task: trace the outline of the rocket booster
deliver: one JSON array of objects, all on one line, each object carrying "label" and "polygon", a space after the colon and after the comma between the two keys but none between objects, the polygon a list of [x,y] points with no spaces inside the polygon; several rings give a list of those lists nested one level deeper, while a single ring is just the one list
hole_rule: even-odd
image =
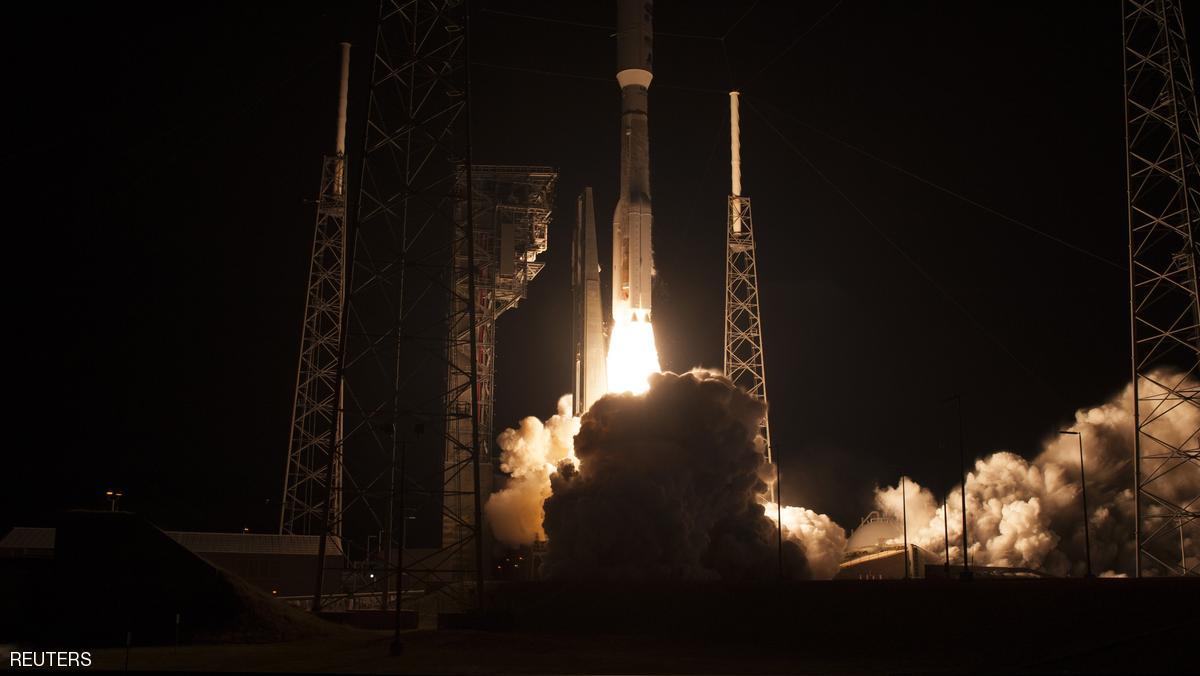
[{"label": "rocket booster", "polygon": [[617,79],[622,91],[620,193],[613,220],[612,304],[614,321],[651,321],[651,282],[653,269],[651,232],[652,216],[649,176],[648,89],[652,79],[652,0],[618,0],[617,47]]},{"label": "rocket booster", "polygon": [[597,244],[592,187],[587,187],[577,200],[577,218],[572,250],[573,271],[572,286],[574,305],[573,337],[574,341],[574,414],[579,416],[607,392],[603,313],[601,301],[600,270],[597,253]]}]

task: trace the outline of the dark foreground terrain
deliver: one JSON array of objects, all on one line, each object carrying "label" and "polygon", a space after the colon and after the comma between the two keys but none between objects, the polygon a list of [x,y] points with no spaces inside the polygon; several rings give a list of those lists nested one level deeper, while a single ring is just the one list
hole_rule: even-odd
[{"label": "dark foreground terrain", "polygon": [[[0,560],[0,650],[90,650],[99,669],[220,671],[463,673],[1145,673],[1196,672],[1200,665],[1197,643],[1200,579],[947,579],[740,584],[722,583],[519,582],[489,584],[482,616],[447,618],[447,630],[405,632],[402,656],[390,656],[390,633],[347,628],[290,607],[195,556],[143,520],[129,514],[64,513],[59,520],[52,560]],[[123,648],[127,636],[133,637],[131,650]]]},{"label": "dark foreground terrain", "polygon": [[[389,656],[389,633],[341,630],[299,641],[259,644],[220,644],[134,648],[129,655],[129,669],[439,673],[1020,673],[1193,673],[1197,666],[1195,604],[1200,588],[1197,580],[1105,580],[856,581],[744,586],[716,584],[647,585],[525,583],[492,588],[486,630],[413,631],[404,633],[404,655]],[[124,669],[126,652],[117,648],[97,652],[96,668]]]}]

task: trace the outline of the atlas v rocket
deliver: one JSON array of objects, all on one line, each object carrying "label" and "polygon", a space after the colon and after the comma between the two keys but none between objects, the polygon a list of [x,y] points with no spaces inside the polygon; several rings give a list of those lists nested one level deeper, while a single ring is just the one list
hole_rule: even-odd
[{"label": "atlas v rocket", "polygon": [[614,321],[651,321],[651,282],[653,269],[651,232],[652,214],[649,175],[648,90],[652,79],[652,2],[645,0],[619,0],[617,31],[617,79],[621,89],[621,132],[620,193],[613,220],[612,308]]},{"label": "atlas v rocket", "polygon": [[[619,199],[613,216],[612,315],[614,322],[651,321],[652,266],[652,215],[649,175],[648,89],[652,79],[652,0],[618,0],[617,43],[617,80],[621,89],[620,174]],[[608,391],[594,212],[591,188],[586,188],[577,203],[577,219],[573,251],[574,339],[574,413],[578,416]]]}]

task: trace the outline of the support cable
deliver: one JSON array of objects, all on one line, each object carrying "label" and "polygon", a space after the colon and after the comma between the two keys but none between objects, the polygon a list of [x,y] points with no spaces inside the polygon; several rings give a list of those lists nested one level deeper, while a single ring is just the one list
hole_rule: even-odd
[{"label": "support cable", "polygon": [[817,134],[930,187],[1010,223],[1123,272],[1127,271],[1127,267],[1075,244],[994,209],[960,193],[921,176],[907,169],[816,127],[760,97],[755,97],[758,102],[768,106],[781,115]]},{"label": "support cable", "polygon": [[842,0],[838,0],[812,24],[805,30],[795,37],[789,45],[755,73],[747,82],[747,88],[752,84],[767,70],[799,44],[800,41],[823,23],[825,19],[833,13],[842,4]]},{"label": "support cable", "polygon": [[[481,12],[494,15],[525,19],[535,21],[586,28],[605,31],[615,36],[616,30],[614,26],[528,14],[502,10],[482,9]],[[671,37],[676,38],[709,41],[716,41],[723,40],[722,36],[669,32],[654,30],[655,37]]]},{"label": "support cable", "polygon": [[1060,392],[1020,359],[997,337],[962,303],[943,286],[889,234],[881,228],[831,179],[817,167],[753,103],[747,100],[747,104],[780,139],[783,144],[796,155],[841,198],[890,246],[923,278],[968,319],[977,329],[1018,366],[1041,383],[1047,391],[1054,393],[1060,400],[1066,401]]}]

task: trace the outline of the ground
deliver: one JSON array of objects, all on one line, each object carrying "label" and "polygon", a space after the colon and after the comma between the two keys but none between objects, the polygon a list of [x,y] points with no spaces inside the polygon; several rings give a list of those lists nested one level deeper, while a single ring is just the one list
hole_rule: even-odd
[{"label": "ground", "polygon": [[[129,652],[128,669],[142,671],[211,671],[464,674],[634,673],[657,674],[839,674],[992,672],[1015,673],[1113,673],[1186,671],[1186,665],[1147,657],[1146,648],[1158,642],[1148,635],[1098,646],[1089,651],[1015,655],[992,643],[971,657],[950,659],[928,644],[902,654],[882,655],[866,650],[840,655],[795,653],[786,647],[613,635],[564,636],[548,634],[457,631],[417,631],[404,633],[404,654],[398,657],[389,655],[390,633],[361,631],[349,636],[308,642],[256,645],[222,645],[134,648]],[[125,669],[125,649],[106,649],[94,653],[93,669],[118,670]],[[1182,646],[1188,639],[1181,630],[1167,638]],[[986,653],[995,650],[994,660]]]},{"label": "ground", "polygon": [[[407,631],[403,636],[404,653],[396,658],[389,654],[390,633],[357,630],[291,643],[132,648],[128,665],[132,670],[241,671],[478,674],[555,673],[957,673],[961,672],[1068,673],[1184,672],[1194,669],[1194,608],[1183,599],[1198,597],[1199,580],[980,580],[972,581],[860,581],[779,585],[525,584],[498,588],[490,599],[497,622],[492,630]],[[95,652],[96,668],[124,669],[125,650],[115,647]]]}]

